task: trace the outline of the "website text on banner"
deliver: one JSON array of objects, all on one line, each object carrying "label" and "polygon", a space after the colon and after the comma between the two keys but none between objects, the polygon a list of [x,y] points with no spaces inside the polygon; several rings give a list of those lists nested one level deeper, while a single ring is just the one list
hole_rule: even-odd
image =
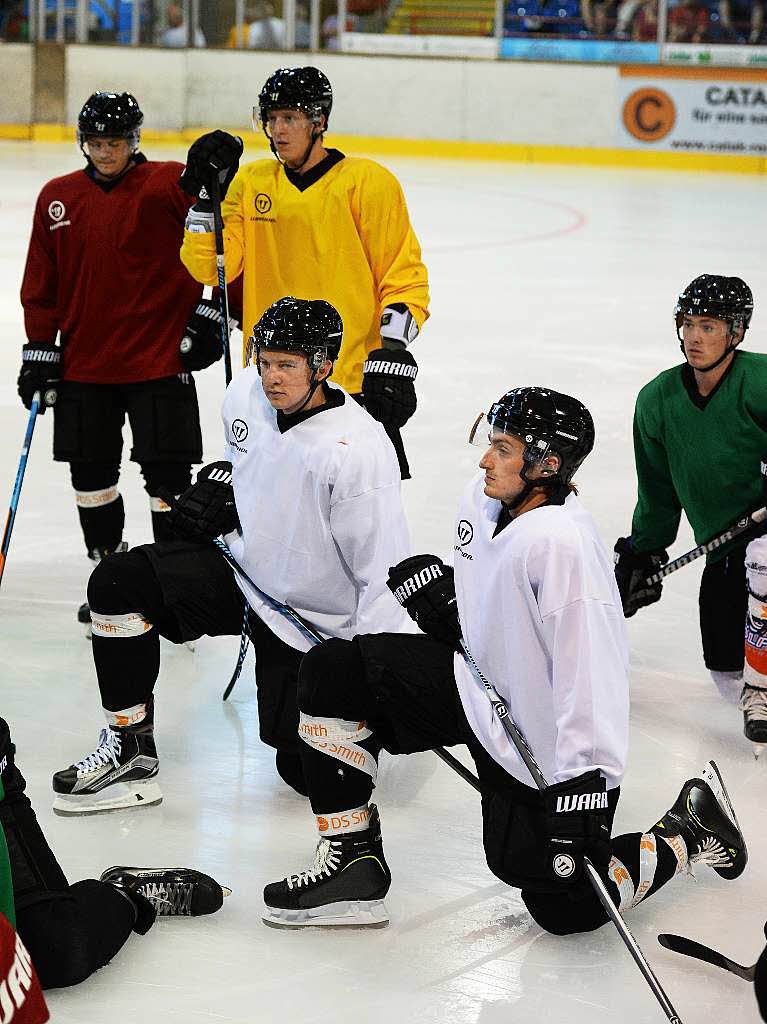
[{"label": "website text on banner", "polygon": [[767,73],[761,71],[708,74],[690,70],[638,73],[632,69],[621,69],[618,96],[617,136],[619,146],[633,149],[679,151],[767,156]]}]

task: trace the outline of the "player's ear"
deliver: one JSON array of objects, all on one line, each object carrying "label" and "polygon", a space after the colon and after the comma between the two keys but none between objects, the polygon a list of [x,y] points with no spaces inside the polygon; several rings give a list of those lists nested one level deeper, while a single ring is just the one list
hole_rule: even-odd
[{"label": "player's ear", "polygon": [[324,362],[317,372],[317,377],[320,382],[324,382],[331,374],[333,370],[333,363],[329,359]]}]

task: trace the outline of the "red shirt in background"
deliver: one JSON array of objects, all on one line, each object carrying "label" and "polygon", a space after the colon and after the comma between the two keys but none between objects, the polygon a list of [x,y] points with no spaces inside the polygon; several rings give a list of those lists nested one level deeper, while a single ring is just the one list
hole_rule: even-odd
[{"label": "red shirt in background", "polygon": [[150,162],[139,154],[135,163],[116,184],[103,188],[84,169],[52,180],[43,187],[37,201],[21,293],[27,337],[31,341],[54,341],[58,330],[62,333],[62,379],[98,383],[126,383],[161,378],[183,372],[178,349],[185,327],[201,293],[201,285],[193,280],[179,260],[185,217],[194,198],[185,194],[177,184],[183,167],[179,162]]}]

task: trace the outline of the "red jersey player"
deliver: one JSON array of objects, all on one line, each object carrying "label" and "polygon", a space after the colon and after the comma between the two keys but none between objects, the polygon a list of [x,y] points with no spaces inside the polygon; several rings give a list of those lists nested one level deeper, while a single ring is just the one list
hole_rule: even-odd
[{"label": "red jersey player", "polygon": [[[175,161],[149,161],[138,150],[143,115],[133,95],[96,92],[87,100],[78,117],[77,140],[87,161],[85,168],[49,181],[38,196],[21,293],[27,338],[17,389],[27,409],[37,389],[55,401],[53,459],[68,462],[88,556],[95,561],[123,546],[124,506],[118,487],[124,420],[129,417],[133,443],[129,458],[140,465],[149,498],[155,539],[168,539],[161,493],[181,494],[191,483],[191,464],[201,462],[202,450],[196,389],[189,371],[204,368],[221,356],[220,315],[215,304],[201,298],[201,286],[191,279],[177,257],[190,201],[177,184],[183,166]],[[84,604],[77,617],[89,627],[89,608]],[[183,356],[179,350],[182,338],[189,338]]]}]

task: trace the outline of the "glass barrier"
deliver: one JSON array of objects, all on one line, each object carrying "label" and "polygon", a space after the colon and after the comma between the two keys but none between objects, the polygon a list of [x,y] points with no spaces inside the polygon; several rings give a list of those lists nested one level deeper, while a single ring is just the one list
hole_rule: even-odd
[{"label": "glass barrier", "polygon": [[365,53],[421,53],[470,56],[714,65],[767,65],[767,29],[765,25],[765,0],[477,0],[460,4],[439,0],[127,0],[0,0],[0,40],[10,42],[46,41],[155,46],[173,48],[200,47],[277,50],[340,50]]}]

